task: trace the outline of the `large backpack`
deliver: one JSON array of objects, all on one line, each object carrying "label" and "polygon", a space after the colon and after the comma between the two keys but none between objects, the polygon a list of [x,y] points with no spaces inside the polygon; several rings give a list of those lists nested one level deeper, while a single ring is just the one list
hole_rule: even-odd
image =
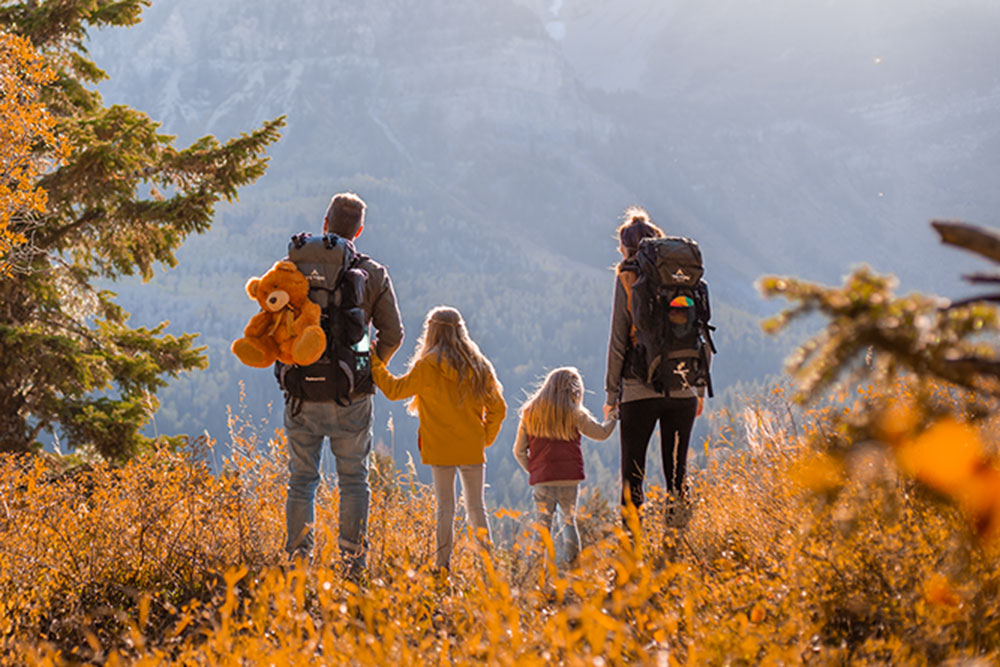
[{"label": "large backpack", "polygon": [[703,280],[704,268],[700,248],[694,240],[683,237],[669,236],[641,240],[635,255],[623,266],[623,271],[633,271],[635,279],[629,290],[629,307],[633,324],[631,334],[633,346],[628,356],[631,374],[661,393],[668,393],[705,387],[710,398],[713,394],[707,347],[716,352],[711,333],[715,328],[708,323],[711,316],[707,283]]},{"label": "large backpack", "polygon": [[320,306],[322,312],[320,324],[326,334],[327,349],[319,360],[308,366],[283,366],[276,369],[280,386],[291,398],[312,401],[335,401],[341,405],[348,405],[352,395],[374,392],[370,369],[368,318],[362,307],[367,273],[358,266],[366,257],[356,251],[352,242],[332,234],[316,237],[300,233],[290,240],[287,257],[310,282],[309,298]]}]

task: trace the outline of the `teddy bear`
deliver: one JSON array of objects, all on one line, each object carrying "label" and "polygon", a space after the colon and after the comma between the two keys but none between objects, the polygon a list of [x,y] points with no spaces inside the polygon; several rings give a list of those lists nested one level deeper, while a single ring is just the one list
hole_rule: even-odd
[{"label": "teddy bear", "polygon": [[252,317],[245,328],[243,337],[232,343],[231,350],[245,365],[265,369],[278,360],[285,364],[310,365],[321,357],[326,347],[326,336],[320,325],[321,308],[308,298],[309,282],[291,261],[278,261],[262,277],[252,277],[245,286],[248,296],[260,304],[262,311]]}]

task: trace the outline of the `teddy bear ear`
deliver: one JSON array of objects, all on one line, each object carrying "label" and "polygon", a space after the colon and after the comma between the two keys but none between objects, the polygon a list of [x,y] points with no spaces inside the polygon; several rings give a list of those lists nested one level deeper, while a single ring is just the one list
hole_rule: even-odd
[{"label": "teddy bear ear", "polygon": [[296,265],[292,262],[283,260],[283,261],[276,262],[272,270],[291,271],[293,272],[298,270]]},{"label": "teddy bear ear", "polygon": [[260,282],[260,278],[256,277],[252,277],[246,284],[245,289],[248,295],[251,300],[256,300],[257,293]]}]

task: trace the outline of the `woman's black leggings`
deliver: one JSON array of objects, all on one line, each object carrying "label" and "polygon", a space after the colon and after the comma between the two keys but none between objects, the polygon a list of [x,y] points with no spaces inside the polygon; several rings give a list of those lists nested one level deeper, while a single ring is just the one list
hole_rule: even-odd
[{"label": "woman's black leggings", "polygon": [[621,403],[619,407],[622,473],[622,505],[626,504],[626,493],[630,493],[632,503],[638,508],[643,502],[643,490],[646,456],[650,438],[658,420],[660,425],[661,453],[667,491],[676,498],[682,497],[687,455],[692,428],[697,410],[697,397],[679,399],[669,398],[653,398]]}]

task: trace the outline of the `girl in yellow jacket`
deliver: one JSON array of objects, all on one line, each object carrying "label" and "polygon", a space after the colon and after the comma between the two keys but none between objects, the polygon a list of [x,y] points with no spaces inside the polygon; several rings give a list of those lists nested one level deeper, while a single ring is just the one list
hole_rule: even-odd
[{"label": "girl in yellow jacket", "polygon": [[406,410],[419,418],[418,443],[422,462],[431,466],[436,499],[437,541],[436,564],[438,568],[448,569],[454,540],[455,483],[456,471],[461,478],[468,523],[486,544],[492,543],[484,501],[485,449],[495,441],[506,413],[506,404],[502,396],[503,389],[490,362],[471,339],[460,313],[454,308],[439,306],[429,311],[406,374],[398,378],[387,371],[383,361],[372,355],[372,375],[375,383],[389,400],[410,399]]}]

